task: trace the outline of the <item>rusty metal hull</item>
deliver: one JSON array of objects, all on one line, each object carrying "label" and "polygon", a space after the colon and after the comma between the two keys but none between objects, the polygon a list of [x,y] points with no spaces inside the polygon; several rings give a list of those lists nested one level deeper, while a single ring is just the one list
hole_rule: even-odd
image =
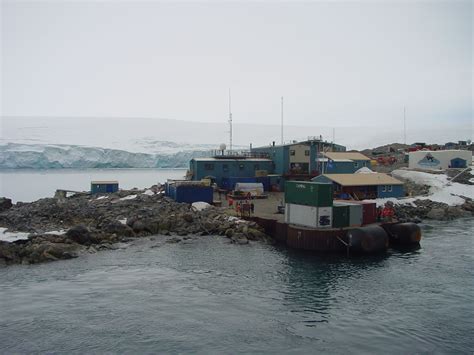
[{"label": "rusty metal hull", "polygon": [[320,230],[300,227],[292,225],[288,225],[287,230],[287,239],[286,244],[292,248],[314,251],[329,252],[346,252],[346,247],[343,242],[347,235],[347,230]]},{"label": "rusty metal hull", "polygon": [[393,243],[392,236],[386,230],[398,230],[400,236],[402,233],[410,235],[404,238],[398,237],[398,244],[401,240],[408,239],[412,243],[415,238],[418,243],[421,237],[421,233],[418,226],[410,226],[406,224],[391,223],[375,224],[364,227],[337,229],[321,229],[307,228],[295,225],[284,223],[271,219],[259,217],[249,218],[265,229],[265,233],[271,236],[280,243],[285,244],[291,248],[312,251],[334,253],[351,253],[371,254],[384,252],[388,249],[389,245]]}]

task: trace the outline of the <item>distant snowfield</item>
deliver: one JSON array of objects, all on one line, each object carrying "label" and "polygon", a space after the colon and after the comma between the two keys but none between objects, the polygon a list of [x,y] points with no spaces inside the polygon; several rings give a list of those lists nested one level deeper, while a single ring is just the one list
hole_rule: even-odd
[{"label": "distant snowfield", "polygon": [[409,180],[421,185],[425,185],[430,186],[430,195],[403,199],[396,199],[392,198],[376,200],[378,205],[383,205],[386,201],[391,201],[397,204],[410,204],[419,199],[421,200],[428,199],[437,202],[445,203],[451,206],[462,205],[465,201],[461,196],[474,199],[474,185],[467,185],[449,181],[447,176],[443,174],[433,174],[407,170],[395,170],[391,173],[396,179],[397,177]]},{"label": "distant snowfield", "polygon": [[[164,119],[138,118],[94,118],[2,117],[0,139],[0,144],[11,143],[34,144],[51,144],[72,145],[124,150],[129,152],[153,154],[172,154],[184,151],[217,149],[222,142],[228,144],[229,138],[228,132],[229,128],[225,116],[221,123],[193,122]],[[401,121],[398,130],[396,124],[388,126],[366,127],[358,126],[356,121],[353,126],[335,127],[335,139],[337,143],[344,145],[351,149],[359,149],[372,148],[390,143],[403,141],[403,125]],[[255,146],[281,142],[281,128],[279,124],[269,125],[239,123],[239,116],[234,116],[233,141],[237,148],[247,148],[251,144]],[[431,127],[409,128],[407,132],[407,141],[444,142],[466,138],[466,132],[471,132],[471,125],[442,125],[438,124]],[[330,122],[323,117],[315,117],[310,126],[291,126],[291,116],[288,114],[284,132],[285,141],[304,140],[311,136],[322,136],[324,140],[332,141],[333,129]]]},{"label": "distant snowfield", "polygon": [[[228,143],[228,123],[204,123],[162,119],[133,118],[86,118],[2,117],[0,128],[0,169],[30,168],[34,169],[67,168],[185,168],[192,157],[206,156],[209,151],[218,149],[221,143]],[[355,127],[335,128],[336,142],[352,149],[370,148],[402,140],[402,134],[391,127]],[[281,142],[280,125],[241,124],[236,120],[233,129],[233,148],[237,150],[248,149],[251,143],[254,147]],[[466,132],[470,132],[470,127],[454,126],[446,127],[439,126],[429,129],[412,130],[408,136],[413,141],[442,142],[464,138]],[[284,130],[285,142],[323,136],[323,140],[332,141],[333,129],[327,126],[295,126],[287,125]],[[326,121],[322,120],[315,120],[315,124]]]}]

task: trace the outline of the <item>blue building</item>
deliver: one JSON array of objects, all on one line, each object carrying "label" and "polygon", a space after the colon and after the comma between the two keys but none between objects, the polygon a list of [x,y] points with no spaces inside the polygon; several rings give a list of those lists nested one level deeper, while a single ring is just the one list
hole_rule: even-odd
[{"label": "blue building", "polygon": [[210,178],[221,188],[232,189],[235,182],[257,182],[257,175],[259,175],[259,171],[265,171],[264,175],[273,173],[274,169],[274,164],[272,160],[263,158],[254,158],[242,156],[237,157],[221,156],[206,158],[195,158],[190,161],[189,176],[191,180],[200,180],[204,178]]},{"label": "blue building", "polygon": [[315,138],[300,142],[294,141],[293,143],[281,145],[275,145],[274,142],[270,145],[261,147],[251,148],[251,152],[257,154],[265,154],[274,162],[274,173],[282,176],[285,178],[307,178],[318,175],[319,171],[318,161],[317,160],[321,152],[329,150],[341,152],[345,151],[346,147],[333,143],[327,142]]},{"label": "blue building", "polygon": [[364,167],[371,167],[370,160],[371,159],[358,152],[326,152],[322,153],[322,157],[317,159],[318,165],[318,171],[322,173],[331,174],[353,174],[358,170]]},{"label": "blue building", "polygon": [[332,182],[334,186],[335,197],[346,199],[350,199],[354,198],[359,200],[364,199],[387,198],[391,197],[396,198],[402,197],[405,195],[403,183],[387,174],[379,173],[359,173],[355,174],[323,174],[312,179],[312,181],[323,182],[327,183]]},{"label": "blue building", "polygon": [[112,193],[117,192],[119,188],[119,184],[118,181],[92,181],[91,184],[91,194],[104,193]]}]

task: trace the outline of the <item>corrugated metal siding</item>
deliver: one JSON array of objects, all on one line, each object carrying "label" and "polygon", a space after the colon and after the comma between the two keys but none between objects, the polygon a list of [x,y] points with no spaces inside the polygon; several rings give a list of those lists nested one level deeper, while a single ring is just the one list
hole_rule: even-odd
[{"label": "corrugated metal siding", "polygon": [[332,206],[333,196],[333,188],[332,184],[309,182],[291,181],[287,181],[285,185],[285,202],[295,204],[322,207]]},{"label": "corrugated metal siding", "polygon": [[350,213],[349,206],[345,205],[334,204],[333,209],[333,227],[336,228],[344,228],[349,226],[350,220]]}]

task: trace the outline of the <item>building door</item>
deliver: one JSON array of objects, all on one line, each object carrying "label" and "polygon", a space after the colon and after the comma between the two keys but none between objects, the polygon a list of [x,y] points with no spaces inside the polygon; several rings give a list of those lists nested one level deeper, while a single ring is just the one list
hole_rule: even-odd
[{"label": "building door", "polygon": [[452,159],[451,162],[450,167],[453,168],[466,168],[466,160],[459,158],[454,158],[456,159]]},{"label": "building door", "polygon": [[111,193],[115,191],[112,190],[114,189],[114,185],[108,184],[106,186],[106,191],[107,193]]}]

